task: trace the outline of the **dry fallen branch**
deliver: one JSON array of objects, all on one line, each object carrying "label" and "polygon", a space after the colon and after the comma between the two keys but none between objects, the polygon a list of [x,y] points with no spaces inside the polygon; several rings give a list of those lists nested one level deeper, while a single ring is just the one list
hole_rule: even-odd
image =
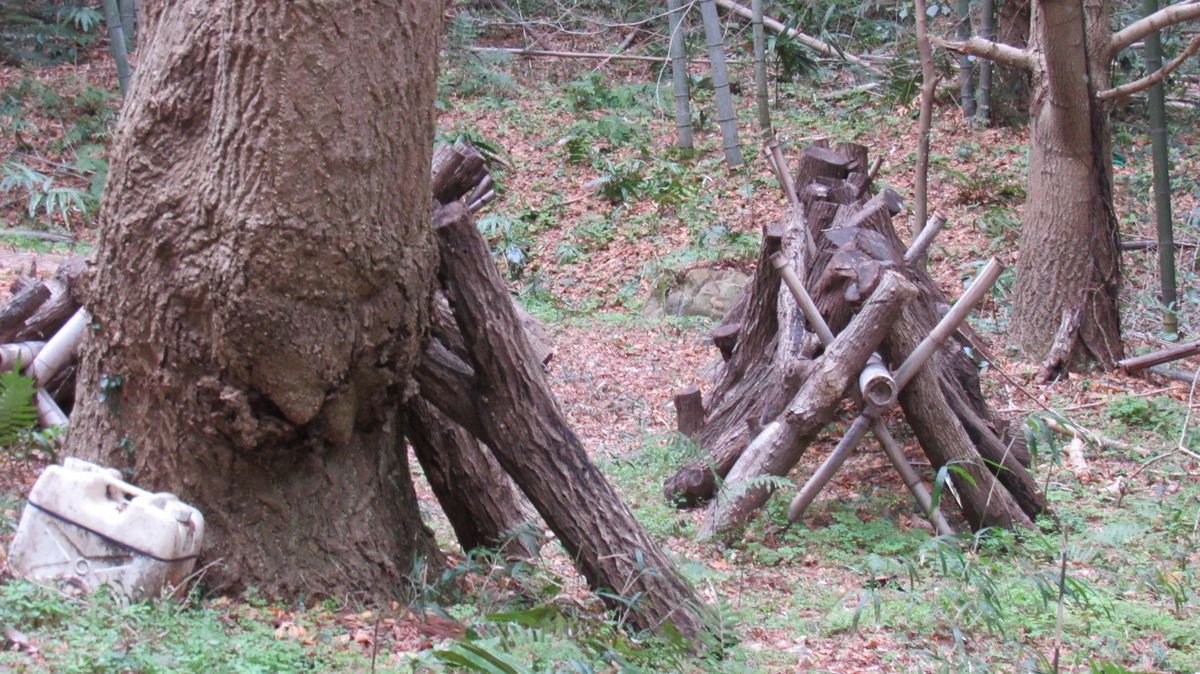
[{"label": "dry fallen branch", "polygon": [[[763,26],[768,29],[781,34],[785,33],[802,44],[826,56],[845,60],[856,65],[874,70],[875,66],[858,56],[847,54],[823,41],[788,27],[774,18],[763,16]],[[750,9],[730,0],[716,0],[716,4],[730,12],[748,20],[753,18],[753,13]]]},{"label": "dry fallen branch", "polygon": [[1161,81],[1190,57],[1200,50],[1200,34],[1193,38],[1182,52],[1169,62],[1154,72],[1137,80],[1109,89],[1100,92],[1096,95],[1099,100],[1109,100],[1118,103],[1132,95],[1148,88]]},{"label": "dry fallen branch", "polygon": [[1027,70],[1032,69],[1034,62],[1034,57],[1029,51],[1001,43],[988,40],[975,36],[963,41],[949,41],[935,36],[930,38],[933,44],[949,50],[984,58],[1004,65]]}]

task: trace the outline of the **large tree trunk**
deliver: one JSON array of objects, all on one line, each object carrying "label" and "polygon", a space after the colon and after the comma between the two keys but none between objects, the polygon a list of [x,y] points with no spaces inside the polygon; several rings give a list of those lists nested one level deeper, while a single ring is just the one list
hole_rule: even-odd
[{"label": "large tree trunk", "polygon": [[1042,53],[1045,60],[1037,60],[1032,79],[1030,176],[1014,293],[1013,335],[1029,356],[1046,360],[1045,375],[1089,358],[1110,367],[1122,356],[1117,301],[1120,277],[1118,228],[1111,203],[1111,171],[1107,116],[1093,94],[1107,85],[1107,66],[1101,62],[1104,41],[1109,31],[1105,2],[1087,2],[1087,31],[1080,3],[1073,0],[1047,0],[1034,3],[1031,48]]},{"label": "large tree trunk", "polygon": [[85,299],[96,326],[85,342],[68,452],[122,468],[136,482],[151,489],[172,491],[201,508],[209,522],[204,558],[217,563],[206,576],[231,589],[251,584],[268,593],[395,596],[416,559],[433,551],[432,538],[421,523],[403,449],[398,411],[403,385],[420,351],[434,275],[436,250],[430,233],[430,172],[438,4],[334,0],[318,3],[181,0],[144,4],[143,54],[117,132],[101,219],[101,235]]}]

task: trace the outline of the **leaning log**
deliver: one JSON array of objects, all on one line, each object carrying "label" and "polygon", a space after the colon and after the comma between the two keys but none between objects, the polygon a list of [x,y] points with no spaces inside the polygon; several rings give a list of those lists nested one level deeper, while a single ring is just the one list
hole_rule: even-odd
[{"label": "leaning log", "polygon": [[423,398],[415,397],[404,405],[406,434],[427,480],[465,553],[480,548],[498,549],[519,556],[529,556],[536,550],[519,535],[519,529],[526,521],[519,499],[508,477],[487,448],[478,439]]},{"label": "leaning log", "polygon": [[696,437],[703,450],[700,456],[684,465],[664,482],[664,491],[667,499],[678,505],[692,507],[707,502],[715,493],[718,480],[726,475],[747,445],[767,422],[777,416],[796,392],[811,366],[811,359],[820,344],[806,329],[801,314],[790,296],[781,296],[779,276],[770,261],[772,255],[780,251],[800,267],[804,268],[804,220],[793,210],[793,216],[765,228],[757,266],[752,281],[727,314],[719,328],[736,326],[734,340],[714,387],[707,397],[703,425]]},{"label": "leaning log", "polygon": [[442,266],[441,278],[475,372],[476,386],[468,393],[478,413],[483,437],[506,472],[512,477],[562,543],[592,588],[637,600],[628,605],[609,598],[611,607],[625,611],[638,628],[661,630],[667,622],[689,638],[699,638],[708,624],[709,612],[588,458],[582,444],[567,423],[544,378],[543,372],[512,308],[511,298],[492,262],[489,250],[463,205],[452,204],[438,210],[434,220],[442,259],[453,262]]},{"label": "leaning log", "polygon": [[810,374],[782,414],[766,426],[742,454],[727,476],[720,495],[711,505],[699,532],[700,538],[710,537],[745,522],[775,491],[769,483],[755,484],[756,478],[767,475],[785,477],[823,427],[831,421],[842,400],[857,382],[859,375],[878,346],[890,330],[890,326],[905,304],[917,294],[916,288],[898,274],[888,271],[859,313],[815,362]]}]

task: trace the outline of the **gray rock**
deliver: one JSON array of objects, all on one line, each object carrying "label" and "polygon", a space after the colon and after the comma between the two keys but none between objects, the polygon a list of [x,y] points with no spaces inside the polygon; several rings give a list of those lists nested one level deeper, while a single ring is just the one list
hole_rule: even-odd
[{"label": "gray rock", "polygon": [[697,267],[665,275],[665,280],[657,285],[651,298],[647,303],[644,312],[649,317],[660,317],[664,315],[687,316],[698,316],[719,319],[729,310],[749,280],[749,276],[737,270],[706,267]]}]

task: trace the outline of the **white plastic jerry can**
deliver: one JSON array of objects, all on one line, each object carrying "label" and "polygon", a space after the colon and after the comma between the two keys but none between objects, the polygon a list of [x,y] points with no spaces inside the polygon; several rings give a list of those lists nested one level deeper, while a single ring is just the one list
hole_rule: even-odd
[{"label": "white plastic jerry can", "polygon": [[199,511],[167,493],[153,494],[122,481],[118,471],[69,457],[59,466],[47,467],[31,491],[8,556],[8,568],[15,576],[38,582],[50,581],[73,586],[90,593],[106,583],[114,594],[128,602],[158,595],[165,588],[173,589],[182,584],[193,569],[203,540],[204,520]]}]

